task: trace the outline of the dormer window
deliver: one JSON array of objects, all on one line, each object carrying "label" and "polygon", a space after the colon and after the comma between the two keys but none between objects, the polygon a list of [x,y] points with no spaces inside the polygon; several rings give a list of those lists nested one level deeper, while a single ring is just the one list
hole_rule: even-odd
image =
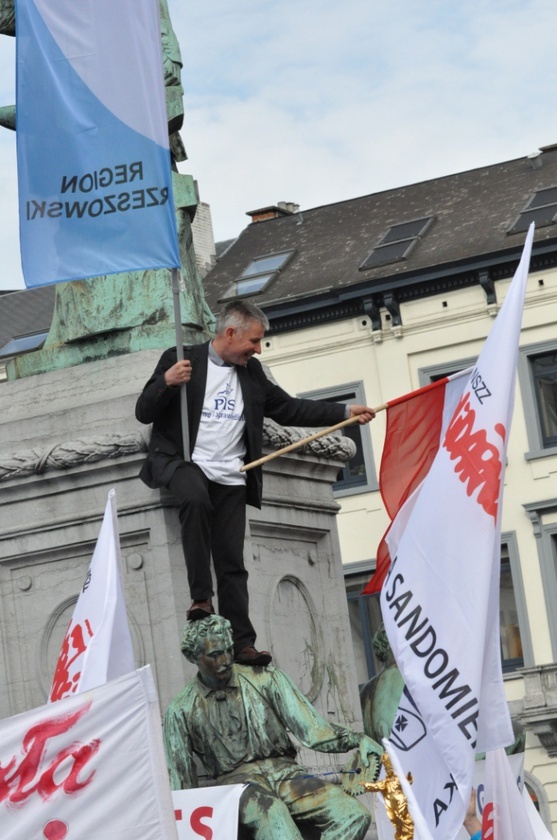
[{"label": "dormer window", "polygon": [[400,261],[407,258],[419,240],[425,233],[433,221],[433,217],[427,217],[391,226],[376,245],[361,265],[359,270],[365,270],[379,266]]}]

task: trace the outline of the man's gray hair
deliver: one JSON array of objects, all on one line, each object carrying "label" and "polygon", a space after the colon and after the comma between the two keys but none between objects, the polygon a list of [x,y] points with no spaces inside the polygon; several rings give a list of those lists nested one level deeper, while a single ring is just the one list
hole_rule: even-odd
[{"label": "man's gray hair", "polygon": [[195,664],[198,660],[205,647],[205,643],[208,638],[213,639],[221,639],[225,650],[233,646],[232,628],[230,622],[221,616],[217,615],[213,615],[209,617],[201,620],[187,622],[184,628],[181,644],[181,651],[187,660]]},{"label": "man's gray hair", "polygon": [[239,300],[235,301],[230,301],[217,316],[215,331],[216,336],[222,334],[229,326],[241,331],[245,329],[250,321],[255,321],[261,324],[265,330],[269,330],[269,322],[267,317],[264,312],[255,305],[246,300]]}]

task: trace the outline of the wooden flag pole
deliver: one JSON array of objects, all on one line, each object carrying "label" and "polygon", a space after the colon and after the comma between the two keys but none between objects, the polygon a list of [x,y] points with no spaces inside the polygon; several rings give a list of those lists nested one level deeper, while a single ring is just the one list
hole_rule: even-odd
[{"label": "wooden flag pole", "polygon": [[[239,471],[246,471],[261,465],[282,455],[295,450],[319,438],[332,433],[342,428],[355,423],[360,419],[358,414],[330,427],[321,430],[305,438],[273,452],[245,465],[241,466]],[[376,414],[381,411],[386,410],[388,404],[386,403],[372,409]]]},{"label": "wooden flag pole", "polygon": [[[177,360],[182,362],[184,358],[180,301],[180,270],[177,268],[172,268],[172,287],[174,307],[175,331],[176,340]],[[184,461],[190,462],[189,428],[186,383],[183,383],[180,387],[180,396],[181,414],[182,436]]]}]

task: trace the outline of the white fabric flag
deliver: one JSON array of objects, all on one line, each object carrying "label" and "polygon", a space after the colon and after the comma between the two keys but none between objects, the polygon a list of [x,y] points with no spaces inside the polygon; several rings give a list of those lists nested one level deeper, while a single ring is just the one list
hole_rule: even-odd
[{"label": "white fabric flag", "polygon": [[512,413],[520,327],[533,235],[531,225],[519,265],[500,312],[487,339],[429,471],[418,491],[411,514],[401,535],[393,522],[388,539],[392,564],[381,593],[381,608],[387,634],[401,673],[439,754],[444,779],[440,790],[430,790],[427,801],[418,802],[423,814],[442,840],[453,840],[462,824],[470,796],[475,753],[512,743],[513,733],[502,680],[499,629],[500,523],[506,449]]},{"label": "white fabric flag", "polygon": [[[503,772],[498,775],[496,787],[501,784],[508,786],[514,784],[522,802],[520,807],[514,795],[510,794],[514,803],[510,806],[512,812],[523,808],[533,832],[534,840],[553,840],[553,836],[547,829],[533,804],[524,781],[524,753],[518,753],[507,756],[502,749],[486,753],[488,759],[478,760],[475,764],[473,785],[475,789],[476,813],[481,823],[483,816],[483,811],[486,806],[491,810],[490,801],[493,801],[493,781],[487,782],[487,767],[491,762],[491,770],[493,770],[492,756],[498,752],[498,760],[503,760],[507,766],[503,768]],[[469,833],[463,828],[458,836],[458,840],[469,840]],[[487,840],[496,840],[496,836],[493,832]],[[523,835],[527,840],[531,835],[527,833]],[[508,840],[513,840],[512,833]],[[517,825],[523,824],[517,820]]]},{"label": "white fabric flag", "polygon": [[242,793],[247,785],[224,785],[184,790],[172,791],[172,796],[178,833],[178,840],[194,840],[198,838],[225,840],[236,840],[238,832],[238,823],[239,801]]},{"label": "white fabric flag", "polygon": [[504,749],[499,748],[487,752],[485,766],[485,784],[482,823],[482,836],[494,840],[537,840],[528,816],[522,796],[519,790]]},{"label": "white fabric flag", "polygon": [[160,723],[160,712],[151,672],[147,667],[87,692],[0,721],[0,835],[3,840],[139,840],[178,840],[164,756]]},{"label": "white fabric flag", "polygon": [[91,563],[64,640],[56,668],[49,698],[51,702],[95,687],[135,669],[133,650],[120,578],[120,551],[115,492],[113,488],[109,493],[101,528]]},{"label": "white fabric flag", "polygon": [[524,804],[524,806],[534,833],[536,840],[553,840],[553,835],[547,829],[534,805],[528,792],[525,785],[522,791],[522,797]]}]

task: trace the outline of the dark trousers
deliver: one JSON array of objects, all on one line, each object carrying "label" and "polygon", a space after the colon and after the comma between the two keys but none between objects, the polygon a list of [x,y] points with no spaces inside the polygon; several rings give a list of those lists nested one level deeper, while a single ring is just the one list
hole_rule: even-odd
[{"label": "dark trousers", "polygon": [[212,597],[214,593],[210,562],[212,556],[217,585],[218,613],[231,622],[236,652],[255,642],[256,634],[249,617],[248,574],[245,568],[243,555],[246,515],[246,489],[244,485],[222,485],[209,480],[198,466],[192,462],[183,464],[178,467],[168,485],[170,491],[180,503],[179,514],[183,547],[191,596],[193,601],[203,601]]}]

